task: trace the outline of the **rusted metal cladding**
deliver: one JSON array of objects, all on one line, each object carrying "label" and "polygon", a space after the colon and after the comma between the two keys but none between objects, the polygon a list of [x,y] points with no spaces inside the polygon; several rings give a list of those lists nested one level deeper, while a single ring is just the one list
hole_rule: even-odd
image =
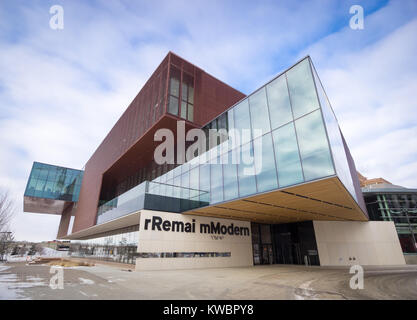
[{"label": "rusted metal cladding", "polygon": [[66,235],[67,234],[67,230],[70,234],[72,230],[68,230],[74,205],[75,204],[71,203],[65,208],[61,216],[57,237],[58,239]]},{"label": "rusted metal cladding", "polygon": [[186,121],[186,130],[195,127],[201,127],[232,105],[246,96],[245,95],[206,73],[202,70],[181,58],[170,52],[155,71],[88,161],[86,165],[74,222],[73,233],[95,225],[97,209],[104,177],[104,183],[106,188],[135,173],[135,171],[153,161],[153,150],[156,144],[153,139],[155,131],[160,128],[169,128],[175,130],[177,120],[185,120],[167,113],[167,107],[170,73],[173,67],[180,71],[181,77],[191,77],[194,82],[194,121]]}]

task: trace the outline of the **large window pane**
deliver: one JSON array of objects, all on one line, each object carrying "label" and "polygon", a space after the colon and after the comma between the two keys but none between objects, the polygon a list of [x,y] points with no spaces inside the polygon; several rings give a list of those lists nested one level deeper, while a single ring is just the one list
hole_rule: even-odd
[{"label": "large window pane", "polygon": [[259,90],[255,93],[249,97],[250,112],[251,116],[252,123],[253,137],[255,138],[265,133],[270,131],[270,127],[268,111],[265,86],[263,88]]},{"label": "large window pane", "polygon": [[[228,164],[223,165],[224,179],[224,196],[225,200],[228,200],[233,199],[238,197],[237,171],[237,165],[230,162],[226,163]],[[230,154],[229,159],[231,159],[231,155]]]},{"label": "large window pane", "polygon": [[[244,129],[247,137],[248,137],[247,142],[250,140],[250,121],[249,108],[248,99],[245,99],[237,105],[234,109],[234,113],[235,119],[234,118],[235,127],[238,131],[240,135],[241,137]],[[239,142],[242,143],[242,141]]]},{"label": "large window pane", "polygon": [[312,75],[308,59],[305,59],[292,68],[287,72],[288,86],[289,88],[294,118],[297,118],[314,110],[319,107],[318,101],[315,89]]},{"label": "large window pane", "polygon": [[254,140],[254,150],[256,174],[257,188],[258,192],[262,192],[278,188],[276,169],[275,163],[272,143],[271,134],[267,134]]},{"label": "large window pane", "polygon": [[326,135],[322,119],[320,109],[310,114],[295,121],[296,130],[298,139],[304,174],[306,181],[334,174],[334,170],[328,145],[328,141]]},{"label": "large window pane", "polygon": [[267,90],[268,102],[271,120],[272,130],[280,126],[293,120],[286,79],[284,74],[267,85]]},{"label": "large window pane", "polygon": [[200,177],[201,177],[199,186],[201,186],[199,188],[201,192],[207,192],[207,194],[202,194],[200,197],[200,201],[208,201],[209,199],[206,195],[210,193],[210,165],[206,164],[200,166]]},{"label": "large window pane", "polygon": [[174,115],[178,115],[178,98],[176,98],[170,95],[169,100],[168,112]]},{"label": "large window pane", "polygon": [[193,119],[194,109],[192,104],[188,104],[188,109],[187,120],[191,121],[192,123],[193,121]]},{"label": "large window pane", "polygon": [[199,168],[197,167],[190,170],[190,199],[197,200],[199,200],[198,195],[199,197]]},{"label": "large window pane", "polygon": [[211,165],[211,188],[210,192],[211,198],[211,203],[215,203],[223,201],[223,184],[222,169],[222,165],[220,164],[215,164]]},{"label": "large window pane", "polygon": [[190,194],[189,187],[189,172],[185,172],[187,173],[182,174],[181,179],[181,188],[182,186],[181,194],[181,198],[184,199],[189,199]]},{"label": "large window pane", "polygon": [[181,103],[181,112],[180,114],[181,118],[186,119],[187,113],[187,103],[183,101]]},{"label": "large window pane", "polygon": [[170,94],[176,97],[179,97],[179,80],[175,78],[171,78],[170,81]]},{"label": "large window pane", "polygon": [[297,142],[294,126],[292,122],[274,131],[273,132],[273,136],[277,165],[279,186],[282,187],[298,183],[303,182],[303,177]]},{"label": "large window pane", "polygon": [[240,152],[240,162],[238,165],[238,170],[239,192],[239,196],[241,197],[256,193],[256,184],[254,166],[253,151],[252,142],[251,142],[244,145],[239,148]]},{"label": "large window pane", "polygon": [[192,86],[189,87],[188,96],[188,101],[189,103],[194,104],[194,90]]},{"label": "large window pane", "polygon": [[183,101],[187,101],[188,99],[188,92],[187,88],[188,88],[187,84],[183,82],[182,85],[182,99]]}]

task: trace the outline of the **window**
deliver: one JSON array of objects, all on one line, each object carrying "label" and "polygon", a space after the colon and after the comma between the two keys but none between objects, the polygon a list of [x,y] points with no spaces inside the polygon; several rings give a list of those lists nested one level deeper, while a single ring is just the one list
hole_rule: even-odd
[{"label": "window", "polygon": [[[250,127],[251,129],[250,121],[249,108],[248,99],[245,99],[237,105],[235,106],[234,111],[234,118],[235,116],[234,123],[235,127],[238,131],[241,137],[242,137],[241,140],[243,140],[244,135],[246,140],[247,141],[240,141],[239,144],[250,141],[249,140],[251,135],[250,134]],[[245,134],[242,133],[245,132]]]},{"label": "window", "polygon": [[183,73],[183,81],[181,87],[181,117],[190,121],[193,121],[194,109],[194,102],[193,77],[187,74],[188,73]]},{"label": "window", "polygon": [[207,195],[209,194],[210,190],[210,165],[206,164],[205,165],[201,165],[199,168],[201,178],[199,182],[199,186],[200,191],[205,192],[207,193],[205,193],[200,195],[200,201],[209,201],[209,199],[207,199]]},{"label": "window", "polygon": [[169,100],[168,112],[174,115],[178,115],[178,98],[174,97],[175,96],[171,96],[170,95]]},{"label": "window", "polygon": [[278,129],[273,132],[273,138],[274,142],[278,176],[279,186],[282,187],[298,183],[303,182],[303,177],[297,142],[294,125],[292,122]]},{"label": "window", "polygon": [[306,181],[327,176],[334,174],[334,171],[327,138],[324,127],[320,110],[317,110],[312,113],[305,116],[295,121],[296,130],[298,139],[303,169]]},{"label": "window", "polygon": [[187,103],[184,101],[182,101],[181,104],[181,118],[186,119],[187,117]]},{"label": "window", "polygon": [[169,99],[168,112],[174,115],[178,116],[179,110],[180,83],[181,71],[176,68],[172,66],[171,65],[170,74],[169,95]]},{"label": "window", "polygon": [[319,106],[318,100],[310,67],[309,60],[305,59],[292,68],[287,72],[288,85],[290,93],[291,102],[295,120],[296,119],[320,107]]},{"label": "window", "polygon": [[254,173],[253,152],[252,141],[239,148],[240,152],[240,162],[238,165],[238,170],[239,192],[239,196],[241,197],[256,193],[256,182]]},{"label": "window", "polygon": [[170,95],[174,96],[178,98],[179,96],[179,80],[175,78],[171,78],[170,81]]},{"label": "window", "polygon": [[276,169],[272,144],[271,133],[265,135],[254,140],[254,151],[256,174],[257,186],[258,192],[267,191],[278,187]]},{"label": "window", "polygon": [[263,88],[259,90],[255,93],[249,97],[249,101],[251,118],[252,122],[253,138],[260,136],[270,131],[270,126],[268,109],[266,95],[266,91],[264,86]]},{"label": "window", "polygon": [[210,190],[211,198],[211,203],[215,203],[223,201],[223,180],[222,165],[220,164],[214,164],[212,165],[211,166],[211,192]]},{"label": "window", "polygon": [[293,120],[291,107],[288,93],[288,89],[285,75],[284,74],[267,85],[267,90],[268,102],[271,120],[272,129],[275,129],[280,126]]},{"label": "window", "polygon": [[190,170],[190,199],[195,200],[199,200],[199,168],[197,167]]},{"label": "window", "polygon": [[[229,163],[223,165],[224,181],[224,200],[228,200],[233,199],[238,197],[237,171],[237,165],[230,162],[227,162]],[[230,161],[231,157],[230,152],[229,153],[229,161]]]}]

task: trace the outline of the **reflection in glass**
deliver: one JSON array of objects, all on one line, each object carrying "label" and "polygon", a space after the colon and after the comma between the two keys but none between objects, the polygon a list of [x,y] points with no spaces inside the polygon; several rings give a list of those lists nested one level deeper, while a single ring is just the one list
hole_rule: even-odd
[{"label": "reflection in glass", "polygon": [[294,118],[298,118],[320,107],[319,106],[315,89],[312,75],[308,58],[306,58],[288,71],[287,73],[288,84],[294,116]]},{"label": "reflection in glass", "polygon": [[211,199],[210,203],[215,203],[223,201],[223,184],[222,169],[222,165],[218,164],[215,164],[211,165],[211,192],[210,190]]},{"label": "reflection in glass", "polygon": [[270,127],[268,110],[265,87],[262,88],[255,93],[249,97],[249,101],[251,117],[252,122],[253,138],[260,136],[265,133],[270,131]]},{"label": "reflection in glass", "polygon": [[[230,162],[228,162],[228,164],[223,165],[224,179],[224,200],[228,200],[237,198],[238,196],[237,170],[237,165]],[[231,158],[231,155],[228,157]]]},{"label": "reflection in glass", "polygon": [[273,132],[273,136],[278,173],[279,186],[282,187],[298,183],[303,182],[303,177],[297,142],[295,132],[294,125],[292,122],[274,131]]},{"label": "reflection in glass", "polygon": [[322,111],[326,126],[330,144],[331,149],[334,161],[336,172],[339,178],[343,184],[352,196],[353,198],[357,200],[356,194],[346,154],[342,137],[337,120],[334,114],[317,74],[316,75],[315,71],[312,67]]},{"label": "reflection in glass", "polygon": [[[236,129],[239,130],[239,133],[242,137],[243,133],[242,130],[246,130],[246,137],[250,137],[250,127],[251,129],[250,121],[249,108],[248,99],[245,99],[237,105],[235,106],[234,111],[234,124]],[[244,142],[248,142],[250,140],[246,139],[248,140]],[[244,141],[240,141],[241,144]]]},{"label": "reflection in glass", "polygon": [[171,78],[170,81],[170,94],[176,97],[179,97],[179,80],[175,78]]},{"label": "reflection in glass", "polygon": [[288,92],[287,84],[285,75],[284,74],[267,85],[267,90],[268,102],[271,120],[272,130],[280,126],[293,120],[291,107]]},{"label": "reflection in glass", "polygon": [[328,141],[326,135],[321,115],[321,111],[318,110],[295,121],[296,130],[298,138],[299,145],[305,179],[307,181],[314,179],[328,176],[334,174],[334,170],[328,145]]},{"label": "reflection in glass", "polygon": [[[199,188],[203,193],[204,191],[209,192],[210,190],[210,165],[206,164],[199,166],[200,174],[200,186]],[[201,197],[200,200],[202,200]]]},{"label": "reflection in glass", "polygon": [[256,174],[257,188],[258,192],[262,192],[270,190],[278,187],[276,169],[274,158],[273,148],[272,144],[271,133],[265,135],[254,140],[254,149]]},{"label": "reflection in glass", "polygon": [[238,170],[239,192],[239,197],[241,197],[256,193],[256,182],[254,172],[255,174],[254,167],[253,152],[252,141],[240,147],[240,162],[238,165]]},{"label": "reflection in glass", "polygon": [[178,98],[174,97],[175,96],[171,96],[170,95],[169,100],[168,112],[174,115],[178,115]]},{"label": "reflection in glass", "polygon": [[193,199],[197,197],[196,201],[197,199],[198,201],[199,191],[199,169],[200,168],[196,167],[191,170],[190,171],[190,199]]}]

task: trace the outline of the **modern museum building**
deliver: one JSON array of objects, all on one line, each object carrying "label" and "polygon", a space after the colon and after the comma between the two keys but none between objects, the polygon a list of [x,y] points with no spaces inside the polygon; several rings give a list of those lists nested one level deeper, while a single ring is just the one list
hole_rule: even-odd
[{"label": "modern museum building", "polygon": [[392,265],[405,263],[396,229],[392,221],[369,221],[354,162],[335,115],[312,62],[308,56],[278,75],[248,96],[236,90],[176,55],[170,51],[81,170],[34,162],[24,196],[24,212],[30,212],[61,215],[57,239],[71,240],[71,255],[87,256],[136,264],[136,270],[149,270],[244,266],[260,264],[303,264],[329,266],[348,265]]}]

